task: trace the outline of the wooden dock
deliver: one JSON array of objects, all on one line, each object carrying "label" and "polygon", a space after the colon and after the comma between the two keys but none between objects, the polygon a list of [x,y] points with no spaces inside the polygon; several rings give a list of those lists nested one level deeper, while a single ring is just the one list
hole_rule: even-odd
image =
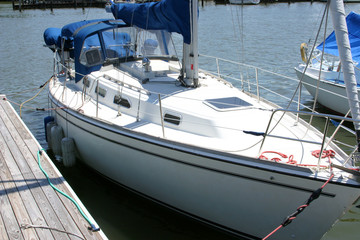
[{"label": "wooden dock", "polygon": [[[46,177],[39,167],[38,162],[38,151],[42,148],[7,100],[4,95],[0,95],[0,240],[15,239],[19,240],[38,239],[74,239],[107,239],[105,235],[102,231],[92,231],[87,228],[91,225],[83,217],[73,202],[53,189],[50,185]],[[75,200],[84,213],[95,226],[97,225],[81,202],[44,151],[41,152],[40,159],[42,168],[46,171],[52,184]]]}]

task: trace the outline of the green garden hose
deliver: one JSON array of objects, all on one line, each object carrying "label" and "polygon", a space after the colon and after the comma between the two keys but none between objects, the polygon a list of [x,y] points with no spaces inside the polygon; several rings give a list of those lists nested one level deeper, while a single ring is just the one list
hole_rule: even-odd
[{"label": "green garden hose", "polygon": [[41,160],[40,156],[42,153],[42,151],[46,151],[44,149],[40,149],[37,153],[38,163],[39,167],[46,177],[51,187],[58,192],[73,202],[81,214],[84,218],[90,225],[89,229],[93,231],[99,231],[100,229],[100,228],[95,226],[86,215],[85,215],[80,207],[76,201],[68,195],[62,191],[52,184],[48,175],[41,165]]}]

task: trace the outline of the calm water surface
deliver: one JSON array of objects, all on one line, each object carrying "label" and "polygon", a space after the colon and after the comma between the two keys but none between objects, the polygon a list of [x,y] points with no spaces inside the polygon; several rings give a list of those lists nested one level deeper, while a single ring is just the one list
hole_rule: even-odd
[{"label": "calm water surface", "polygon": [[[201,7],[199,25],[200,53],[243,62],[295,78],[294,68],[301,60],[299,50],[300,44],[315,36],[316,28],[325,5],[321,3],[285,3],[240,7],[208,3]],[[81,164],[68,170],[59,166],[60,170],[108,237],[112,239],[159,239],[236,239],[231,236],[201,224],[135,195],[117,186],[98,176]],[[43,31],[49,27],[61,27],[68,23],[81,20],[112,17],[102,9],[55,9],[53,13],[48,10],[27,10],[23,12],[13,11],[11,4],[0,4],[0,94],[5,94],[19,113],[18,104],[36,95],[38,87],[48,80],[52,73],[52,52],[43,46]],[[43,126],[43,118],[49,114],[43,111],[36,111],[35,108],[48,108],[47,93],[45,89],[39,96],[24,106],[21,112],[23,119],[42,146],[46,147]],[[325,239],[359,239],[360,211],[355,208],[350,211]],[[286,96],[290,96],[297,84],[292,81],[274,81],[264,77],[266,83]],[[355,11],[360,12],[360,4],[349,4],[345,6],[346,12]],[[310,106],[313,100],[305,91],[303,103]],[[216,70],[213,63],[204,67],[204,69]],[[279,104],[286,104],[286,101],[277,100]],[[238,37],[243,32],[243,38]]]}]

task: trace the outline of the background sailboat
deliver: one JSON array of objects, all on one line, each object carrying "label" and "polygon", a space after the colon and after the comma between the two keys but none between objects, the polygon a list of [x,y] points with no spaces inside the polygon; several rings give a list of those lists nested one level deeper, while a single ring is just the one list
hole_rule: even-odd
[{"label": "background sailboat", "polygon": [[[338,47],[336,41],[335,32],[332,32],[325,41],[325,46],[322,42],[317,48],[317,53],[312,56],[305,56],[310,53],[310,49],[308,49],[308,54],[304,48],[302,49],[305,62],[309,58],[311,59],[307,67],[303,63],[296,67],[295,70],[298,78],[302,80],[304,86],[317,100],[321,104],[326,107],[344,115],[348,113],[350,109],[348,102],[343,75],[343,70],[340,63]],[[346,17],[346,22],[348,27],[351,50],[355,74],[358,82],[360,79],[360,71],[358,66],[357,66],[360,60],[360,51],[359,47],[360,39],[360,15],[352,12]],[[323,46],[325,54],[323,61],[321,62]],[[305,75],[303,73],[306,67]],[[360,86],[358,83],[358,92]]]}]

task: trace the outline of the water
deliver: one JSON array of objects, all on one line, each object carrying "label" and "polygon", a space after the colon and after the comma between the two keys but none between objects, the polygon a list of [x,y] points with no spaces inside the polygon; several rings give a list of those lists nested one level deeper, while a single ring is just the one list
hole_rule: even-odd
[{"label": "water", "polygon": [[[318,22],[325,5],[321,3],[282,3],[244,7],[224,5],[216,5],[211,2],[205,2],[205,6],[200,8],[200,21],[199,25],[200,53],[256,65],[269,70],[295,78],[294,67],[301,61],[299,49],[301,43],[315,36],[316,32],[314,27]],[[115,185],[94,173],[80,163],[75,168],[65,169],[58,164],[60,170],[93,216],[110,239],[159,239],[236,239],[227,234],[204,225],[151,202]],[[0,8],[0,67],[0,94],[6,94],[20,114],[19,104],[34,96],[38,92],[37,88],[49,79],[52,73],[52,52],[43,46],[43,31],[49,27],[61,27],[65,24],[80,20],[111,17],[102,9],[55,9],[53,13],[48,10],[27,10],[23,12],[13,11],[10,3],[1,3]],[[43,127],[43,118],[49,113],[42,111],[35,111],[36,108],[48,108],[47,90],[43,90],[38,97],[24,105],[21,112],[24,121],[43,147],[47,147]],[[325,239],[358,239],[360,216],[359,209],[353,208]],[[265,77],[265,81],[286,96],[291,96],[297,82],[284,80],[280,83]],[[345,7],[347,13],[351,11],[359,12],[360,4],[349,4]],[[304,105],[312,106],[312,98],[304,91]],[[202,68],[211,68],[216,72],[215,64]],[[286,101],[276,99],[279,104],[286,105]],[[243,31],[243,40],[238,36]]]}]

